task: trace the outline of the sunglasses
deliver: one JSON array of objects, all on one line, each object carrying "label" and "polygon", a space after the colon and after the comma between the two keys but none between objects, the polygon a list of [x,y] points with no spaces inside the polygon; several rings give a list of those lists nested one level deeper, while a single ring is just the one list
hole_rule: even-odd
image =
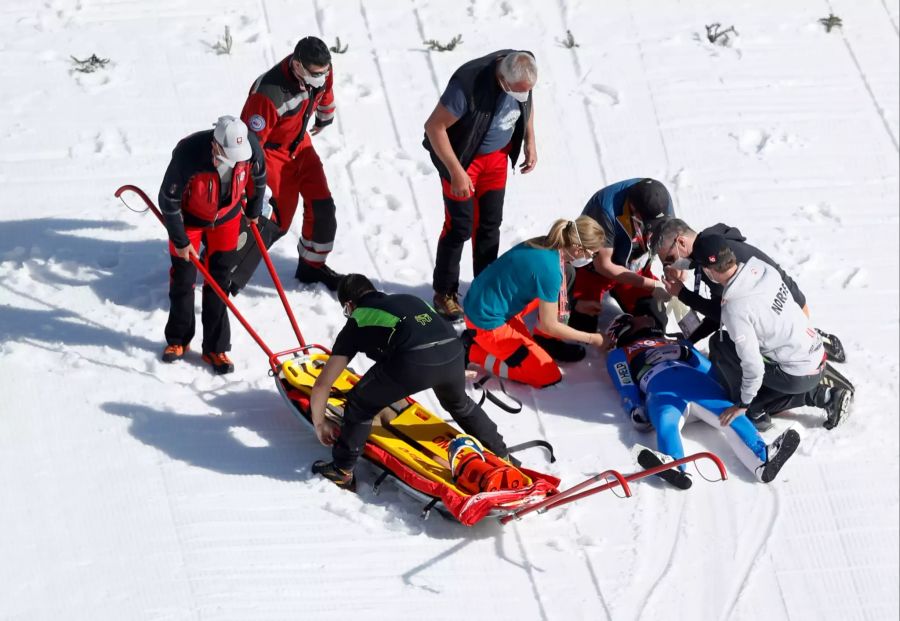
[{"label": "sunglasses", "polygon": [[677,243],[678,238],[677,234],[673,239],[672,243],[664,253],[657,253],[660,259],[663,264],[668,264],[673,263],[676,259],[671,256],[674,249]]}]

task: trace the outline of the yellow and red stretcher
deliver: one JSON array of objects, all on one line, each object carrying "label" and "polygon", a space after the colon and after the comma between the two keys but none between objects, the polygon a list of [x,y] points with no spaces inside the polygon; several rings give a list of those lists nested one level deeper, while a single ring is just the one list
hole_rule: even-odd
[{"label": "yellow and red stretcher", "polygon": [[[363,452],[363,457],[382,471],[382,477],[392,476],[417,497],[427,500],[425,512],[434,507],[465,525],[471,525],[488,516],[500,517],[545,499],[558,491],[559,480],[554,477],[521,467],[517,468],[486,450],[484,455],[487,462],[501,469],[515,468],[515,476],[508,477],[516,486],[473,493],[454,480],[448,460],[447,447],[461,432],[412,399],[404,399],[382,410],[376,417]],[[274,355],[271,365],[281,393],[297,415],[309,424],[309,397],[313,385],[329,354],[320,346],[314,345]],[[336,422],[340,421],[345,403],[344,394],[354,386],[359,377],[346,368],[334,383],[327,407],[327,416]]]}]

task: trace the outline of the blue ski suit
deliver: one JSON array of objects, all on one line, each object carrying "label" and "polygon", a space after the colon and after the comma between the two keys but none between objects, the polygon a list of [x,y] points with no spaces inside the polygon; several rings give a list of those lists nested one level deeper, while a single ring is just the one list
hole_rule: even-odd
[{"label": "blue ski suit", "polygon": [[744,465],[753,471],[767,459],[767,446],[750,420],[744,415],[736,417],[727,428],[719,425],[718,416],[733,403],[727,399],[725,391],[716,380],[709,360],[690,344],[659,336],[649,336],[610,351],[607,360],[608,373],[620,395],[623,407],[628,414],[635,408],[643,406],[656,431],[658,450],[677,460],[685,456],[680,431],[684,423],[695,417],[723,431],[732,449]]}]

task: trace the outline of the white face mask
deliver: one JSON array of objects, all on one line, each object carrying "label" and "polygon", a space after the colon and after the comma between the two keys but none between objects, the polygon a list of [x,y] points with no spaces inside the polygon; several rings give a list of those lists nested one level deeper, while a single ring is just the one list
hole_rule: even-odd
[{"label": "white face mask", "polygon": [[583,257],[579,258],[573,258],[570,262],[573,267],[578,268],[584,267],[588,265],[592,262],[592,258],[588,257]]},{"label": "white face mask", "polygon": [[504,92],[518,102],[523,103],[527,102],[530,91],[513,91],[509,86],[508,82],[506,82],[506,79],[501,76],[500,79],[500,85]]},{"label": "white face mask", "polygon": [[222,155],[215,155],[216,162],[216,166],[220,171],[224,168],[230,169],[235,167],[236,163]]},{"label": "white face mask", "polygon": [[329,71],[326,71],[323,75],[315,76],[311,75],[310,73],[302,63],[298,63],[300,66],[300,75],[305,83],[314,88],[320,88],[325,84]]},{"label": "white face mask", "polygon": [[529,91],[520,92],[514,91],[505,91],[508,95],[520,103],[524,103],[528,101]]},{"label": "white face mask", "polygon": [[691,268],[691,260],[687,258],[680,258],[669,265],[676,270],[686,270]]}]

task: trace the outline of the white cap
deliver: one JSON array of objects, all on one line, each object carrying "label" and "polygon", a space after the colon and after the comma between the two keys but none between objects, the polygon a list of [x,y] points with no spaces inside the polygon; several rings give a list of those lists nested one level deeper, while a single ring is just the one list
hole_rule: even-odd
[{"label": "white cap", "polygon": [[248,130],[246,125],[239,119],[232,116],[221,116],[215,124],[214,139],[223,149],[226,157],[234,163],[249,160],[252,155],[252,149],[248,137]]}]

